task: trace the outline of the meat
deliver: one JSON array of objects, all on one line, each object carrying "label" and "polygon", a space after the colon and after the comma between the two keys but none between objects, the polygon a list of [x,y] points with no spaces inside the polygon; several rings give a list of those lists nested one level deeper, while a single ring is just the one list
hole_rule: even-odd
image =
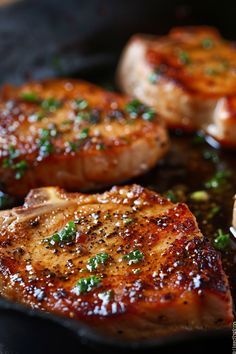
[{"label": "meat", "polygon": [[192,214],[185,204],[174,204],[156,193],[137,185],[114,187],[109,191],[102,194],[90,195],[67,193],[60,189],[51,187],[32,190],[27,197],[23,206],[0,212],[0,292],[2,296],[35,308],[83,321],[102,333],[130,339],[141,339],[170,334],[177,331],[229,327],[232,322],[232,305],[228,282],[221,264],[220,255],[202,235]]},{"label": "meat", "polygon": [[82,81],[57,79],[26,84],[18,88],[7,86],[3,87],[0,94],[0,182],[2,190],[20,197],[25,196],[31,188],[53,185],[65,188],[70,191],[87,190],[117,183],[141,174],[153,167],[166,152],[168,148],[168,139],[166,130],[162,123],[153,110],[148,107],[121,95],[106,91],[94,85]]},{"label": "meat", "polygon": [[234,148],[236,147],[236,76],[235,72],[236,62],[236,51],[233,44],[223,39],[214,28],[203,27],[174,28],[167,36],[160,37],[144,35],[136,35],[130,39],[122,55],[118,69],[117,76],[120,86],[124,92],[135,97],[156,109],[165,119],[170,128],[180,128],[188,131],[203,130],[209,136],[224,146]]}]

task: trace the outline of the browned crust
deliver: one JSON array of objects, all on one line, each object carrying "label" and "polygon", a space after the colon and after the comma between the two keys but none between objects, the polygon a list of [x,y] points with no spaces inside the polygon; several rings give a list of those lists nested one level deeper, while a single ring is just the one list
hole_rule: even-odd
[{"label": "browned crust", "polygon": [[[195,219],[185,204],[173,204],[157,194],[139,186],[134,185],[125,187],[115,187],[109,192],[99,195],[68,194],[58,189],[44,189],[31,192],[23,207],[0,213],[0,223],[2,227],[0,233],[0,263],[1,291],[2,295],[35,308],[86,321],[100,330],[116,333],[123,324],[124,337],[142,338],[142,329],[150,338],[153,334],[168,333],[175,329],[214,328],[228,326],[232,323],[232,305],[227,278],[222,269],[220,256],[203,237],[199,230]],[[85,266],[88,259],[99,251],[106,250],[112,257],[108,265],[93,273],[102,278],[100,286],[85,294],[77,295],[71,291],[78,279],[91,275]],[[74,243],[57,248],[57,252],[52,248],[46,248],[40,241],[62,227],[69,220],[73,219],[76,215],[85,219],[78,227],[80,237]],[[145,258],[141,263],[129,266],[122,259],[123,255],[137,248],[142,251]],[[124,212],[136,221],[127,226],[116,226]],[[110,289],[114,290],[114,298],[106,303],[101,299],[99,293]],[[93,223],[92,213],[99,214],[96,225]],[[109,211],[110,217],[109,221],[104,221],[104,215]],[[133,269],[141,268],[141,273],[134,274]],[[49,221],[53,214],[55,222]],[[9,223],[8,227],[3,226]]]},{"label": "browned crust", "polygon": [[[140,174],[152,167],[164,155],[168,148],[168,138],[164,125],[157,116],[151,121],[146,121],[139,117],[132,119],[125,108],[130,99],[126,96],[106,91],[101,88],[83,81],[64,79],[59,80],[54,79],[41,82],[34,82],[26,84],[18,88],[7,86],[3,87],[0,96],[0,148],[0,181],[5,191],[16,195],[23,196],[32,188],[49,185],[58,185],[70,190],[83,190],[120,182]],[[34,122],[30,122],[30,118],[39,108],[37,103],[24,101],[20,95],[25,92],[33,92],[42,99],[54,98],[62,102],[62,107],[53,112],[48,112],[42,120]],[[9,145],[11,145],[20,152],[20,157],[15,159],[15,163],[24,159],[27,163],[28,167],[19,183],[15,179],[15,171],[10,168],[2,168],[4,159],[9,158]],[[98,117],[96,122],[91,123],[87,121],[76,123],[77,109],[73,107],[73,101],[78,98],[85,99],[89,104],[91,112]],[[41,130],[50,127],[56,127],[57,134],[53,141],[53,152],[45,156],[41,157],[39,143]],[[80,131],[89,128],[89,136],[80,142],[79,148],[75,151],[68,150],[68,142],[78,142]],[[129,168],[123,169],[121,165],[126,159],[133,160]],[[70,125],[64,126],[62,121],[68,121]],[[142,150],[143,152],[143,160],[147,162],[145,167],[142,161]],[[97,176],[93,171],[96,164]],[[102,150],[97,149],[102,145]]]}]

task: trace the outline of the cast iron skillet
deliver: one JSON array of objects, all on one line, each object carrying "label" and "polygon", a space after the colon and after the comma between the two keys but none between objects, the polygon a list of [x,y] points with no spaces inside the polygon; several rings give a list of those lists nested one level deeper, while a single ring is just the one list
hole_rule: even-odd
[{"label": "cast iron skillet", "polygon": [[[10,60],[0,61],[0,82],[21,83],[27,79],[60,76],[81,77],[100,84],[108,88],[114,85],[114,71],[121,48],[130,35],[135,32],[166,33],[171,26],[190,24],[208,24],[217,26],[230,38],[235,38],[234,23],[236,12],[230,1],[226,1],[223,10],[216,1],[206,0],[204,10],[199,2],[193,1],[186,4],[178,1],[150,1],[134,0],[114,2],[107,0],[78,1],[72,0],[63,1],[45,0],[38,2],[26,0],[0,11],[0,53],[2,58],[10,52]],[[211,351],[224,353],[231,352],[231,330],[199,331],[184,333],[168,337],[155,339],[144,342],[126,342],[99,335],[83,323],[30,309],[0,298],[0,353],[13,353],[17,354],[38,353],[132,353],[202,353]],[[193,211],[198,213],[198,221],[203,232],[211,240],[217,228],[227,229],[230,224],[232,208],[232,197],[236,190],[236,177],[235,152],[216,151],[203,142],[195,144],[193,136],[185,136],[176,131],[172,138],[172,149],[168,156],[146,175],[126,183],[136,182],[162,193],[168,190],[180,190]],[[233,172],[224,191],[224,196],[213,195],[213,201],[221,204],[222,210],[208,226],[204,222],[204,214],[207,210],[197,210],[198,206],[190,203],[189,196],[192,191],[202,189],[205,181],[212,176],[219,166],[229,169]],[[234,267],[235,249],[222,254],[224,267],[230,279],[232,294],[236,299],[236,283]],[[218,162],[203,158],[206,151],[217,154]]]},{"label": "cast iron skillet", "polygon": [[[197,331],[186,333],[181,333],[177,335],[140,342],[128,342],[116,340],[100,335],[81,322],[30,309],[21,305],[0,299],[0,353],[14,353],[18,354],[37,353],[110,353],[174,353],[178,352],[185,353],[197,353],[211,350],[215,352],[227,353],[231,351],[232,346],[231,342],[232,330]],[[204,234],[211,238],[214,234],[213,230],[219,226],[225,228],[230,224],[232,205],[232,192],[236,190],[235,158],[233,152],[216,151],[205,143],[194,143],[194,136],[179,136],[175,134],[172,137],[172,149],[166,158],[147,174],[132,181],[157,191],[163,193],[171,188],[181,190],[187,198],[191,191],[198,190],[202,187],[202,181],[207,180],[211,175],[216,166],[210,161],[204,159],[201,153],[210,151],[219,157],[220,164],[224,164],[226,168],[232,170],[234,174],[224,190],[224,198],[222,202],[222,211],[214,221],[214,228],[204,224],[202,217],[206,211],[201,216],[201,208],[197,209],[199,213],[198,220]],[[231,282],[232,293],[234,297],[236,292],[235,275],[233,260],[235,256],[235,249],[222,254],[223,263]],[[188,201],[190,208],[195,211],[197,206]],[[212,196],[216,202],[220,196]]]}]

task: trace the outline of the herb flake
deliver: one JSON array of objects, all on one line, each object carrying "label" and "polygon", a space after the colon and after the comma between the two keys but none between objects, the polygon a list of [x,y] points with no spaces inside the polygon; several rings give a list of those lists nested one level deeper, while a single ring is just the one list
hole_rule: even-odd
[{"label": "herb flake", "polygon": [[144,256],[143,252],[142,252],[139,250],[135,250],[133,251],[132,251],[126,255],[123,256],[123,258],[126,262],[127,260],[128,265],[131,265],[136,264],[144,260]]},{"label": "herb flake", "polygon": [[79,279],[74,288],[73,287],[73,292],[77,295],[83,294],[88,292],[92,290],[100,285],[101,281],[100,277],[98,277],[94,275],[91,276]]},{"label": "herb flake", "polygon": [[99,253],[95,256],[89,259],[87,266],[88,270],[90,271],[94,271],[101,265],[105,265],[108,261],[110,258],[109,254],[105,252],[100,252],[102,253]]},{"label": "herb flake", "polygon": [[214,246],[219,250],[224,250],[228,248],[230,243],[230,237],[229,233],[225,233],[221,230],[223,229],[218,229],[217,232],[217,236],[214,240]]},{"label": "herb flake", "polygon": [[133,118],[140,116],[145,120],[150,121],[152,121],[156,115],[156,112],[151,108],[147,106],[142,103],[137,99],[134,99],[126,104],[125,109]]},{"label": "herb flake", "polygon": [[60,230],[56,233],[52,235],[52,236],[46,239],[46,242],[53,246],[57,244],[61,244],[69,242],[71,242],[75,239],[76,235],[76,226],[74,221],[69,221],[65,226],[65,227]]}]

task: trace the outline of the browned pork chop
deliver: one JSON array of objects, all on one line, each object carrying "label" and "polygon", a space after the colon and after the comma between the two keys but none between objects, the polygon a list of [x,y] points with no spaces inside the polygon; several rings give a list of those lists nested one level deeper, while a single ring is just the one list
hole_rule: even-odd
[{"label": "browned pork chop", "polygon": [[123,91],[154,107],[165,119],[170,128],[182,128],[188,130],[194,130],[203,129],[206,133],[225,146],[236,147],[236,50],[233,44],[223,39],[215,29],[207,27],[188,27],[173,29],[167,36],[161,37],[142,35],[136,35],[130,39],[123,53],[118,70],[118,80]]},{"label": "browned pork chop", "polygon": [[232,302],[227,279],[222,267],[219,253],[213,248],[200,232],[195,219],[185,204],[175,204],[153,192],[136,185],[121,187],[114,187],[108,192],[93,195],[69,194],[57,188],[44,188],[31,191],[22,207],[0,212],[0,291],[3,296],[35,308],[84,321],[103,333],[137,339],[169,334],[175,331],[227,327],[232,323]]},{"label": "browned pork chop", "polygon": [[166,130],[154,111],[143,105],[135,105],[128,97],[106,91],[94,85],[85,82],[73,80],[50,80],[42,82],[29,83],[18,88],[6,86],[1,90],[0,97],[0,183],[4,191],[16,195],[23,196],[32,188],[50,185],[54,185],[65,188],[71,191],[86,190],[120,182],[143,173],[155,165],[158,160],[166,153],[168,146],[168,139]]}]

